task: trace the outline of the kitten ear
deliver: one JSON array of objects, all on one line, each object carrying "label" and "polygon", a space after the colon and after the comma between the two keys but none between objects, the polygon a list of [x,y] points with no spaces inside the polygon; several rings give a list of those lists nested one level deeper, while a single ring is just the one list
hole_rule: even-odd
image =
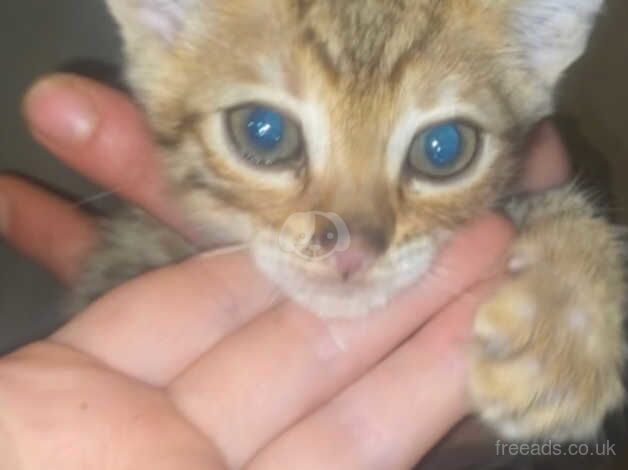
[{"label": "kitten ear", "polygon": [[515,36],[516,48],[523,56],[526,67],[530,67],[548,86],[554,86],[568,66],[581,56],[585,49],[596,18],[603,5],[604,0],[516,0],[512,4],[512,26]]},{"label": "kitten ear", "polygon": [[173,41],[177,34],[183,27],[190,10],[200,0],[107,0],[110,10],[120,26],[125,41],[131,46],[137,39],[149,37],[169,43]]}]

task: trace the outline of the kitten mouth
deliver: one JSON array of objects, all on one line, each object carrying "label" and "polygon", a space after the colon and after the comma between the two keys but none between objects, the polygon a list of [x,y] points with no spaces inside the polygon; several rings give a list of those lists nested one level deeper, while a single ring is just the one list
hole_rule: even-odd
[{"label": "kitten mouth", "polygon": [[271,237],[259,237],[251,246],[252,253],[258,267],[268,278],[278,285],[287,296],[310,311],[322,317],[335,318],[352,318],[364,316],[375,310],[385,306],[394,296],[420,279],[429,269],[439,244],[437,238],[425,235],[418,238],[379,257],[369,269],[349,278],[331,268],[328,259],[308,259],[280,249]]},{"label": "kitten mouth", "polygon": [[321,289],[332,291],[344,291],[347,293],[356,293],[369,288],[377,284],[379,280],[371,278],[368,271],[351,277],[330,270],[329,275],[319,274],[314,274],[305,272],[303,276],[303,281],[316,285]]},{"label": "kitten mouth", "polygon": [[317,244],[313,244],[295,251],[295,254],[304,260],[308,261],[324,259],[332,255],[334,252],[322,246]]}]

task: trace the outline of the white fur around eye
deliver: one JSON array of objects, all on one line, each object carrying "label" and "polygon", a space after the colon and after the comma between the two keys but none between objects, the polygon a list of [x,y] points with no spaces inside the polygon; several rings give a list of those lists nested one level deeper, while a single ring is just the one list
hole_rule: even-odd
[{"label": "white fur around eye", "polygon": [[303,106],[301,116],[303,133],[306,140],[308,152],[308,163],[313,173],[321,173],[324,169],[330,153],[330,126],[328,118],[328,112],[323,109],[318,105],[313,102]]},{"label": "white fur around eye", "polygon": [[218,158],[223,158],[229,165],[233,171],[256,184],[258,188],[267,188],[272,189],[281,187],[286,188],[294,186],[296,179],[295,171],[287,168],[281,171],[274,171],[255,167],[238,154],[230,138],[225,121],[225,115],[221,112],[212,114],[201,126],[202,136],[205,142],[205,145],[214,152]]},{"label": "white fur around eye", "polygon": [[307,162],[313,172],[321,172],[325,167],[329,153],[330,143],[330,128],[328,114],[316,101],[315,97],[311,100],[300,100],[276,87],[270,87],[257,84],[247,83],[243,84],[232,84],[216,93],[215,108],[227,109],[247,103],[258,103],[270,106],[285,113],[300,125],[306,151]]},{"label": "white fur around eye", "polygon": [[[449,97],[440,105],[431,110],[414,109],[403,115],[392,135],[388,144],[387,155],[388,166],[387,171],[390,181],[400,181],[411,144],[417,134],[435,124],[452,120],[463,120],[477,123],[481,127],[483,123],[482,115],[479,110],[473,107],[459,103]],[[499,143],[490,133],[483,133],[480,127],[480,147],[469,169],[458,177],[447,180],[432,181],[428,178],[418,178],[412,181],[410,190],[425,195],[440,194],[457,190],[471,186],[489,169],[499,152]]]}]

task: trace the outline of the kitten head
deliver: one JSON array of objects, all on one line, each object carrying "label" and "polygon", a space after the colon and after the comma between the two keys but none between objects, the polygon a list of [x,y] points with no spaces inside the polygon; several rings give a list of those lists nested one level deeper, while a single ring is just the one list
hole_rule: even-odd
[{"label": "kitten head", "polygon": [[452,230],[490,206],[504,194],[516,173],[518,148],[532,124],[551,111],[553,90],[562,73],[582,52],[602,0],[108,0],[126,41],[129,77],[163,147],[173,185],[190,218],[205,230],[209,243],[248,242],[259,265],[287,294],[319,313],[336,316],[361,314],[387,302],[391,296],[427,272],[434,254]]}]

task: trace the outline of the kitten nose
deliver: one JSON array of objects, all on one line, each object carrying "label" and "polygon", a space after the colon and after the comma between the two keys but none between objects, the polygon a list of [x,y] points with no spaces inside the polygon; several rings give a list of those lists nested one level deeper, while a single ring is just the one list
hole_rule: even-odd
[{"label": "kitten nose", "polygon": [[332,256],[333,263],[340,276],[346,281],[351,279],[368,270],[374,263],[379,253],[372,244],[361,238],[352,237],[348,250],[335,252]]}]

